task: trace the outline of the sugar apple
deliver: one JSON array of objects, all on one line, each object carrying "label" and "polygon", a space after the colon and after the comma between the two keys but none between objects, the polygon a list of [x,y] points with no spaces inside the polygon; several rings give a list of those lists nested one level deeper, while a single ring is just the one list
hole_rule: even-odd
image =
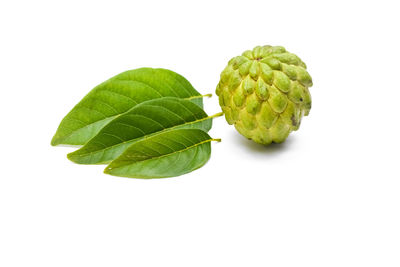
[{"label": "sugar apple", "polygon": [[312,80],[306,69],[306,65],[294,54],[287,52],[282,46],[258,46],[251,50],[247,50],[240,56],[234,57],[229,61],[227,66],[222,72],[215,92],[219,97],[219,102],[228,123],[232,125],[244,136],[260,144],[281,143],[287,138],[290,132],[298,129],[303,116],[307,116],[311,108],[311,98],[308,88],[312,86]]}]

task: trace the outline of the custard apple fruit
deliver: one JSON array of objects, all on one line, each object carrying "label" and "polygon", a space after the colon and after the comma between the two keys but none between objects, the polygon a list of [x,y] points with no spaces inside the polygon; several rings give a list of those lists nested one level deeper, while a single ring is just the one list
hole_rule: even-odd
[{"label": "custard apple fruit", "polygon": [[232,125],[244,136],[260,144],[281,143],[287,138],[290,132],[299,128],[302,117],[308,115],[311,108],[311,98],[308,88],[312,86],[312,80],[306,69],[306,65],[294,54],[287,52],[282,46],[265,46],[258,46],[251,50],[246,51],[240,56],[235,57],[230,60],[227,66],[222,72],[215,92],[219,97],[219,102],[228,123]]}]

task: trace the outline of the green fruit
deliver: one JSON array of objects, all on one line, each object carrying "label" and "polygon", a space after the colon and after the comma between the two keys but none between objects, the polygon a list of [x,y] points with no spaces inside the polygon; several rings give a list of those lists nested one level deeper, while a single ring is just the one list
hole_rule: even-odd
[{"label": "green fruit", "polygon": [[307,116],[311,108],[311,98],[308,88],[312,86],[312,80],[306,69],[306,65],[295,55],[286,51],[282,46],[258,46],[252,50],[247,50],[240,56],[232,58],[225,69],[221,72],[221,77],[216,89],[216,93],[219,97],[219,102],[228,123],[233,125],[242,135],[260,144],[281,143],[287,138],[290,132],[298,129],[303,116]]}]

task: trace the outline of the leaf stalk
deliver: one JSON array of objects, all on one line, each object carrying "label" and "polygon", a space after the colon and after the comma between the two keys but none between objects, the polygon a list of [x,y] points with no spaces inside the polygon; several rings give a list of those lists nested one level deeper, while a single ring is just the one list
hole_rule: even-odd
[{"label": "leaf stalk", "polygon": [[184,99],[188,100],[197,99],[199,98],[210,97],[208,98],[212,97],[212,96],[211,92],[210,94],[201,95],[189,97]]}]

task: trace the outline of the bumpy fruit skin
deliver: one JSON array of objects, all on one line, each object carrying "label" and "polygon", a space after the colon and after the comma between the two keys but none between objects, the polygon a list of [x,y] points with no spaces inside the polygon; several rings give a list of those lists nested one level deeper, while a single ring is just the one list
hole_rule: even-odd
[{"label": "bumpy fruit skin", "polygon": [[230,60],[226,68],[222,71],[220,79],[215,92],[219,97],[219,102],[228,123],[232,125],[244,136],[260,144],[281,143],[287,138],[290,132],[298,129],[303,116],[307,116],[311,108],[311,98],[308,88],[312,86],[312,80],[306,69],[306,65],[295,55],[286,51],[282,46],[258,46],[251,50],[246,51],[240,56],[235,57]]}]

